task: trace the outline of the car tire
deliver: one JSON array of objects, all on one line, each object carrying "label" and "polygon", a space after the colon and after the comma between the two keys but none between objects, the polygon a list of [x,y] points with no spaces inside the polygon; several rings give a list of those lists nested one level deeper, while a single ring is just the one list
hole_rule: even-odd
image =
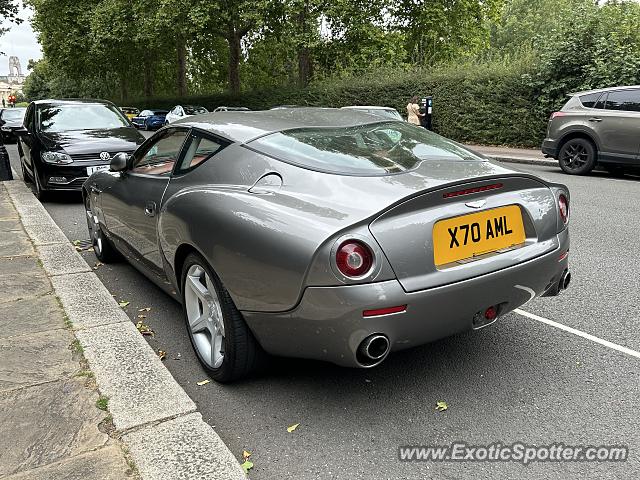
[{"label": "car tire", "polygon": [[32,171],[33,189],[35,197],[42,202],[42,201],[46,200],[47,193],[42,187],[35,163],[32,161]]},{"label": "car tire", "polygon": [[219,278],[203,257],[195,253],[190,253],[185,260],[181,277],[181,295],[186,328],[193,347],[200,362],[214,380],[221,383],[228,383],[245,377],[257,370],[259,365],[264,365],[267,356],[253,335]]},{"label": "car tire", "polygon": [[584,138],[574,138],[565,142],[560,149],[558,159],[560,167],[565,173],[573,175],[584,175],[590,172],[595,167],[597,154],[596,147],[591,141]]},{"label": "car tire", "polygon": [[89,196],[87,196],[84,201],[88,231],[95,255],[99,261],[106,264],[116,262],[121,259],[121,255],[115,248],[110,241],[104,234],[99,223],[93,214],[90,204]]}]

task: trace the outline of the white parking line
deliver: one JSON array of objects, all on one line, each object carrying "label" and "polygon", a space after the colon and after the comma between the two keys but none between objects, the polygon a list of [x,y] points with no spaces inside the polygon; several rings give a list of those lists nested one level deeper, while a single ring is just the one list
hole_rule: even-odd
[{"label": "white parking line", "polygon": [[640,359],[640,352],[631,349],[608,341],[587,333],[542,317],[519,309],[515,309],[514,312],[526,317],[546,324],[573,334],[592,341],[599,344],[612,349],[632,356]]}]

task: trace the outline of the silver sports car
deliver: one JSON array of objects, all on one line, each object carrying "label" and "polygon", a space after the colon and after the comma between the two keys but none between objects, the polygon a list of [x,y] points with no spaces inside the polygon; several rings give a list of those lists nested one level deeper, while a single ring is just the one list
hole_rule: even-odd
[{"label": "silver sports car", "polygon": [[105,263],[122,255],[162,288],[182,302],[186,326],[197,355],[214,379],[225,383],[249,374],[267,354],[325,360],[345,366],[370,368],[381,363],[391,351],[409,348],[466,330],[483,328],[536,296],[554,296],[569,285],[569,193],[567,187],[498,166],[455,143],[419,127],[353,110],[300,108],[253,112],[220,112],[170,124],[148,139],[130,158],[125,153],[114,156],[109,171],[96,172],[86,181],[83,191],[89,229],[97,257]]}]

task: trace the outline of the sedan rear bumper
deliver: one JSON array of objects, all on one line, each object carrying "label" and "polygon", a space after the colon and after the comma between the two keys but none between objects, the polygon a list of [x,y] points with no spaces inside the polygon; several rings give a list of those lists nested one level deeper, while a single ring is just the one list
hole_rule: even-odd
[{"label": "sedan rear bumper", "polygon": [[[553,290],[568,267],[568,258],[565,254],[569,248],[569,235],[566,229],[558,235],[560,247],[552,252],[523,263],[495,272],[452,284],[407,294],[397,280],[361,285],[330,287],[310,287],[306,289],[298,306],[289,312],[275,313],[243,312],[246,321],[266,352],[276,355],[324,360],[343,366],[363,367],[356,355],[359,345],[372,334],[382,334],[389,339],[391,351],[409,348],[474,328],[474,317],[485,312],[490,306],[498,306],[500,316],[528,302],[534,294],[539,296]],[[405,305],[407,309],[401,313],[363,318],[363,311]]]}]

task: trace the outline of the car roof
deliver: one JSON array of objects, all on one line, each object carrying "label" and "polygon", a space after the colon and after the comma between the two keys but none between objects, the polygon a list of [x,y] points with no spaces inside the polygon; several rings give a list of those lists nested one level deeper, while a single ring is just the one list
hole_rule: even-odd
[{"label": "car roof", "polygon": [[93,104],[113,105],[113,103],[109,101],[97,99],[45,99],[41,100],[36,100],[31,103],[38,105],[51,105],[55,106],[68,105]]},{"label": "car roof", "polygon": [[311,128],[350,127],[367,124],[396,121],[392,119],[383,119],[379,116],[354,109],[324,108],[312,107],[302,107],[293,109],[282,109],[259,111],[230,111],[205,114],[177,121],[172,125],[183,125],[201,129],[221,136],[236,142],[245,143],[259,137],[270,133],[299,128]]},{"label": "car roof", "polygon": [[634,85],[632,86],[619,86],[603,88],[588,90],[571,93],[568,96],[587,95],[585,94],[601,93],[615,90],[636,89],[640,89],[640,85]]}]

